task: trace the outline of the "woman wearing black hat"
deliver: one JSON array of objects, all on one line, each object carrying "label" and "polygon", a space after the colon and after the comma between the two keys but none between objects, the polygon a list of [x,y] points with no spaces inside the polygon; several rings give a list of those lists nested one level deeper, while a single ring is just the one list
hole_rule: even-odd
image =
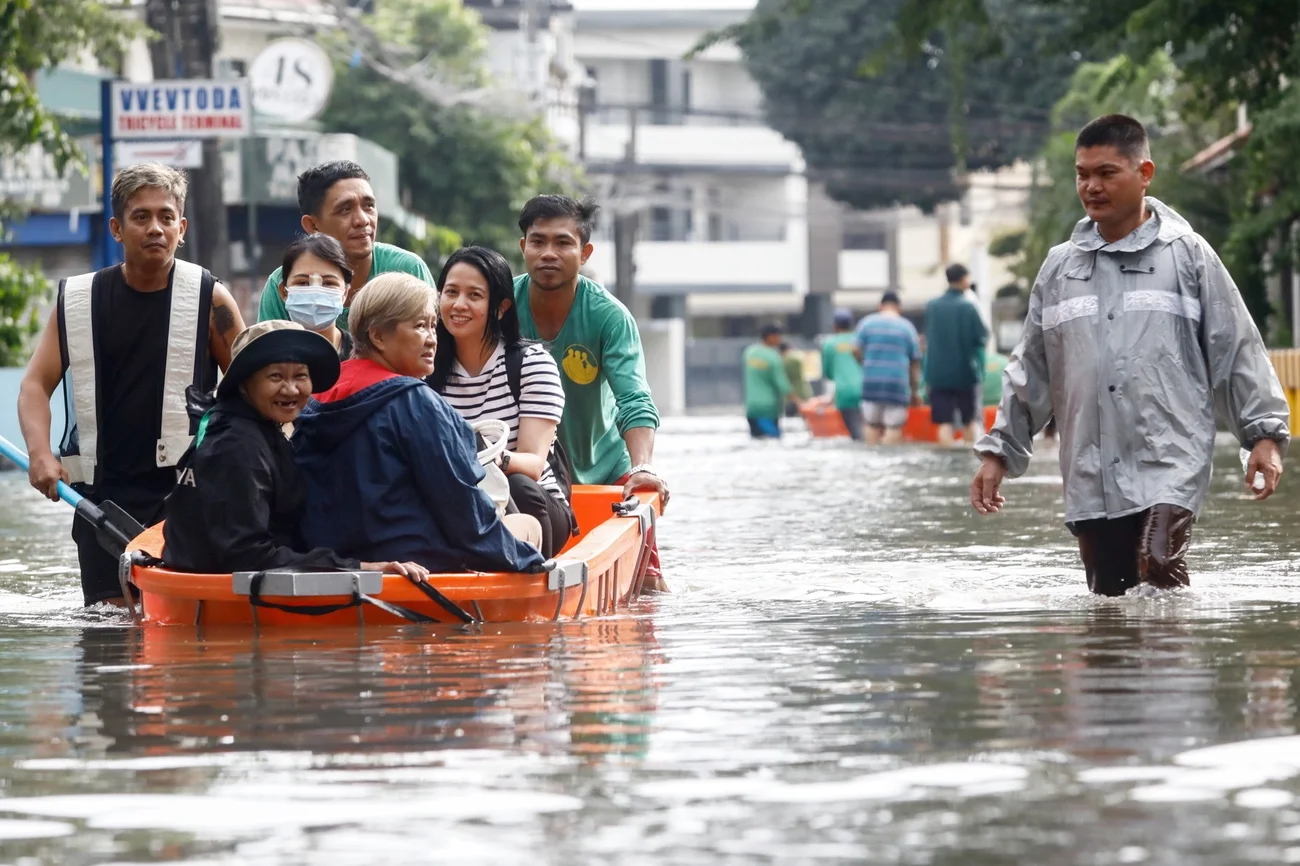
[{"label": "woman wearing black hat", "polygon": [[174,569],[203,573],[228,573],[282,568],[311,569],[374,570],[423,578],[428,572],[416,563],[364,563],[338,556],[331,549],[319,548],[303,552],[299,527],[306,500],[304,484],[281,425],[295,421],[314,391],[330,389],[338,378],[340,366],[337,352],[327,339],[292,322],[271,319],[246,329],[235,339],[231,363],[217,390],[216,406],[203,417],[193,443],[177,467],[177,484],[166,500],[163,560]]}]

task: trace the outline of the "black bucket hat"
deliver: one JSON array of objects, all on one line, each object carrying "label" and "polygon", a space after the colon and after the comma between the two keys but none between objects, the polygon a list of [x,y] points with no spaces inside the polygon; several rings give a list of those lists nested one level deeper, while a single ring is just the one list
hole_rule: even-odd
[{"label": "black bucket hat", "polygon": [[232,360],[217,389],[218,395],[222,397],[233,395],[245,380],[266,366],[278,363],[302,363],[308,367],[314,394],[328,389],[336,383],[340,370],[340,362],[335,347],[322,335],[308,330],[298,323],[284,320],[268,320],[248,327],[237,336],[232,347]]}]

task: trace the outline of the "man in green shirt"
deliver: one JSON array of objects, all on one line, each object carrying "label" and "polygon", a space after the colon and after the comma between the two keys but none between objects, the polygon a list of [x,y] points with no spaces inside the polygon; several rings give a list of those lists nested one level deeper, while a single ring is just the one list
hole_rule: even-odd
[{"label": "man in green shirt", "polygon": [[863,380],[862,364],[858,360],[855,353],[857,346],[854,317],[848,309],[839,309],[834,314],[834,333],[823,340],[822,348],[822,378],[830,383],[833,390],[834,406],[840,414],[853,441],[862,441],[864,437],[863,419],[861,407]]},{"label": "man in green shirt", "polygon": [[[541,195],[527,202],[518,223],[523,234],[520,244],[527,272],[515,280],[515,300],[522,336],[543,341],[560,368],[565,404],[558,436],[573,466],[575,484],[623,484],[625,496],[643,488],[657,491],[664,509],[669,499],[669,488],[652,466],[655,435],[660,419],[646,379],[645,362],[636,322],[626,307],[600,285],[578,273],[594,251],[590,239],[599,208],[590,198],[580,201],[561,195]],[[665,590],[655,547],[645,581],[648,588]]]},{"label": "man in green shirt", "polygon": [[768,324],[760,332],[761,341],[746,347],[742,357],[746,416],[753,439],[779,438],[781,434],[779,423],[786,402],[793,390],[779,348],[782,342],[782,327],[777,324]]},{"label": "man in green shirt", "polygon": [[983,434],[982,399],[985,349],[989,334],[978,309],[965,294],[972,286],[968,270],[958,263],[946,268],[947,292],[927,304],[925,315],[926,352],[924,370],[930,401],[932,421],[938,428],[938,441],[941,446],[952,447],[954,443],[954,426],[965,427],[965,444],[977,441]]},{"label": "man in green shirt", "polygon": [[785,416],[790,417],[799,417],[801,406],[813,397],[811,386],[807,379],[805,368],[805,360],[802,352],[795,351],[787,342],[781,342],[779,349],[786,374],[792,390],[785,405]]},{"label": "man in green shirt", "polygon": [[[353,272],[352,282],[344,294],[342,311],[337,320],[339,327],[347,329],[347,309],[356,292],[376,275],[389,272],[408,273],[433,286],[434,280],[425,262],[416,254],[392,245],[375,242],[378,224],[376,200],[367,174],[356,162],[336,161],[310,168],[298,177],[298,199],[303,230],[309,234],[319,232],[334,237],[343,247]],[[260,299],[259,321],[274,319],[291,319],[280,291],[281,269],[277,268],[268,279]],[[307,328],[317,327],[309,322],[299,322]]]}]

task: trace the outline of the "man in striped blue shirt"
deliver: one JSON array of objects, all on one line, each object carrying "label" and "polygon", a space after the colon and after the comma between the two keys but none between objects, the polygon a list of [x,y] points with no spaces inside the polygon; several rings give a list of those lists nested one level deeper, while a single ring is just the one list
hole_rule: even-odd
[{"label": "man in striped blue shirt", "polygon": [[902,316],[899,296],[894,291],[886,291],[882,297],[880,310],[864,318],[859,324],[856,335],[857,349],[855,353],[863,363],[863,419],[867,429],[865,437],[868,444],[894,444],[901,440],[902,429],[908,418],[909,406],[920,405],[918,390],[921,354],[918,335],[914,326]]}]

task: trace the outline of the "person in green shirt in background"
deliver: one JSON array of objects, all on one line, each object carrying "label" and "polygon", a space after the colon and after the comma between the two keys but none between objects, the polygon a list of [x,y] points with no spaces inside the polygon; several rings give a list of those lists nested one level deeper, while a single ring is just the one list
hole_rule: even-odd
[{"label": "person in green shirt in background", "polygon": [[[382,273],[399,272],[410,274],[433,286],[433,278],[425,262],[416,254],[392,245],[375,242],[378,226],[376,199],[367,174],[358,164],[350,161],[334,161],[313,167],[299,175],[297,192],[302,228],[308,234],[319,232],[334,237],[343,247],[353,274],[351,284],[344,293],[342,310],[336,321],[338,326],[346,331],[348,307],[357,291],[374,277]],[[258,320],[292,320],[279,291],[282,270],[278,267],[270,276],[261,295]],[[310,329],[317,326],[310,322],[298,322]]]},{"label": "person in green shirt in background", "polygon": [[855,318],[847,308],[835,311],[833,322],[835,332],[823,340],[821,352],[822,378],[830,383],[833,394],[827,395],[828,400],[833,399],[834,406],[841,416],[852,440],[863,441],[864,431],[861,405],[862,401],[863,369],[854,352],[857,346]]},{"label": "person in green shirt in background", "polygon": [[[561,195],[539,195],[525,204],[520,216],[521,248],[527,272],[514,280],[515,301],[522,336],[544,343],[560,367],[565,406],[557,435],[572,464],[575,484],[623,484],[625,497],[642,488],[656,491],[665,510],[670,489],[652,466],[655,436],[660,420],[646,378],[644,357],[636,321],[626,307],[603,287],[578,272],[594,251],[590,240],[599,208],[590,198],[580,201]],[[667,592],[661,573],[657,545],[651,549],[646,588]]]},{"label": "person in green shirt in background", "polygon": [[785,406],[785,416],[790,417],[798,417],[800,413],[800,407],[813,397],[812,389],[806,377],[803,353],[794,351],[787,342],[782,342],[779,346],[779,350],[789,383],[792,389]]},{"label": "person in green shirt in background", "polygon": [[793,390],[779,348],[782,344],[783,328],[778,324],[765,325],[760,333],[760,342],[747,346],[742,356],[743,377],[746,416],[751,436],[756,439],[781,437],[779,422],[786,402]]},{"label": "person in green shirt in background", "polygon": [[1001,402],[1002,388],[1002,375],[1010,360],[1008,356],[996,351],[988,355],[984,367],[984,378],[982,392],[982,406],[996,406]]}]

